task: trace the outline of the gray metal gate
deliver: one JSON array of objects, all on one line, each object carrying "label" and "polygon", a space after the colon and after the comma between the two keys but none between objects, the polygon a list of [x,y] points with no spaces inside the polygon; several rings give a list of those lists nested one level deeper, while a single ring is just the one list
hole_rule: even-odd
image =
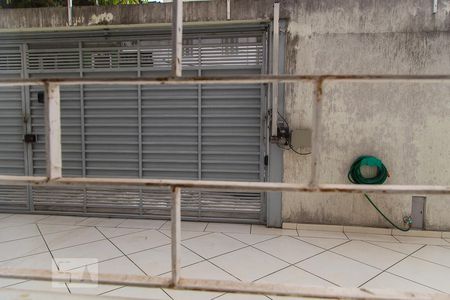
[{"label": "gray metal gate", "polygon": [[[265,153],[263,137],[264,133],[265,86],[248,84],[233,86],[213,85],[179,86],[105,86],[97,85],[65,87],[61,89],[63,176],[153,178],[260,181],[264,179],[263,157]],[[134,32],[115,32],[95,31],[87,33],[51,33],[37,35],[18,46],[17,75],[31,78],[42,77],[82,77],[167,76],[170,66],[171,53],[170,36],[165,32]],[[154,189],[72,188],[32,187],[27,201],[26,189],[15,192],[25,209],[92,214],[168,217],[170,196],[167,191]],[[189,30],[185,36],[183,57],[184,74],[195,76],[260,73],[264,72],[266,52],[266,26],[210,33],[206,30]],[[14,149],[23,148],[13,170],[18,175],[35,175],[43,175],[45,171],[42,87],[12,89],[15,113],[29,112],[30,122],[23,124],[21,119],[11,122],[6,118],[0,122],[10,124],[0,132],[14,136]],[[193,192],[182,194],[184,219],[264,222],[264,195],[257,193]],[[22,142],[22,132],[12,125],[29,127],[29,132],[37,135],[37,141],[29,146]],[[10,199],[6,198],[4,205],[9,208],[13,194],[7,189]],[[10,155],[2,144],[0,151],[7,159]],[[1,174],[10,164],[0,166]],[[1,111],[9,102],[0,102]]]}]

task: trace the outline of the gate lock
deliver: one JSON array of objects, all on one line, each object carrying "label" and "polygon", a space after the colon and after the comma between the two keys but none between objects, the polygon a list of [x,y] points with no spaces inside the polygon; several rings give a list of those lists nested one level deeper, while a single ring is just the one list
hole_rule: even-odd
[{"label": "gate lock", "polygon": [[34,134],[25,134],[24,137],[24,142],[27,143],[36,143],[37,140],[37,136]]}]

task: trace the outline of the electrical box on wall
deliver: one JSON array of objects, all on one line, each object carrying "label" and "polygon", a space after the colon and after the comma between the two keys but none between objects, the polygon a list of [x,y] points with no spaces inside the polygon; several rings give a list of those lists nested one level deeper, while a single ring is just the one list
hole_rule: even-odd
[{"label": "electrical box on wall", "polygon": [[306,129],[298,129],[292,130],[291,135],[291,146],[295,149],[307,148],[311,148],[312,138],[312,129],[308,129],[304,128]]}]

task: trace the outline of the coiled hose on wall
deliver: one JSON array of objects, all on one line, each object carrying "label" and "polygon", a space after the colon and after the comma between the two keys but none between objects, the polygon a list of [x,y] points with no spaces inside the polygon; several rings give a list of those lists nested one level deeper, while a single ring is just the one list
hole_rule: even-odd
[{"label": "coiled hose on wall", "polygon": [[[352,183],[357,184],[383,184],[389,176],[388,170],[387,169],[381,160],[373,156],[361,156],[353,162],[348,173],[348,178]],[[365,197],[369,202],[378,212],[384,219],[397,229],[402,231],[406,231],[410,230],[412,223],[411,217],[405,217],[403,222],[407,224],[407,228],[403,228],[397,225],[393,222],[379,209],[368,195],[364,193]],[[377,172],[376,176],[372,177],[364,177],[361,171],[361,167],[368,166],[377,168]]]}]

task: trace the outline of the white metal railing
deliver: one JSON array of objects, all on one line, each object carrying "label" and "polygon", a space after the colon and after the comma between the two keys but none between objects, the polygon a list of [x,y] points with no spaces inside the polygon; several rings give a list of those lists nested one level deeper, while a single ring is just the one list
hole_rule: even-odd
[{"label": "white metal railing", "polygon": [[[421,295],[409,293],[394,293],[387,291],[377,291],[362,289],[328,288],[309,288],[276,284],[267,284],[212,280],[195,280],[180,277],[181,193],[181,189],[205,189],[251,191],[262,192],[266,191],[315,192],[334,192],[357,193],[365,192],[380,193],[399,193],[450,194],[450,186],[420,185],[360,185],[338,184],[318,184],[317,170],[320,159],[319,154],[320,121],[324,83],[330,81],[450,81],[450,76],[444,75],[393,75],[361,75],[355,76],[339,75],[335,76],[272,75],[268,76],[216,77],[186,78],[146,78],[84,79],[0,80],[0,86],[45,85],[45,109],[47,176],[0,176],[0,185],[78,185],[91,186],[95,185],[120,186],[153,186],[170,188],[172,195],[171,215],[172,227],[172,275],[170,279],[158,277],[100,274],[96,282],[106,284],[121,284],[137,286],[151,286],[227,292],[240,292],[258,294],[268,294],[309,297],[374,299],[410,299],[415,297],[432,299],[433,295]],[[293,82],[306,81],[315,83],[315,89],[312,152],[312,164],[310,180],[307,184],[249,182],[209,181],[140,179],[120,178],[70,178],[62,177],[61,131],[60,106],[60,86],[79,84],[110,84],[121,85],[132,84],[151,85],[174,84],[209,84]],[[70,272],[52,272],[40,270],[8,269],[0,269],[0,277],[66,281],[90,282],[93,278]]]},{"label": "white metal railing", "polygon": [[[312,192],[334,192],[357,193],[367,192],[382,193],[399,193],[450,194],[450,186],[420,185],[383,185],[319,184],[317,170],[320,159],[320,130],[323,87],[327,81],[337,81],[404,82],[418,81],[437,82],[450,82],[450,75],[276,75],[258,75],[223,77],[181,77],[182,0],[175,0],[173,10],[173,57],[172,76],[160,78],[126,78],[92,79],[84,78],[28,79],[0,80],[0,86],[18,86],[41,85],[45,86],[45,109],[47,176],[0,176],[0,185],[79,185],[90,186],[94,185],[123,186],[153,186],[170,188],[172,194],[171,219],[172,278],[166,278],[147,276],[99,274],[96,283],[151,287],[170,287],[180,289],[201,290],[305,297],[367,299],[435,299],[450,299],[448,296],[394,292],[390,291],[361,289],[305,287],[276,284],[269,284],[215,280],[197,280],[180,277],[181,192],[182,189],[209,189],[251,191],[265,192],[269,191]],[[231,84],[267,83],[276,85],[284,82],[312,82],[315,86],[313,114],[312,165],[310,179],[308,184],[213,181],[170,180],[111,178],[62,178],[61,129],[60,106],[60,86],[87,84],[125,85],[129,84],[150,85]],[[67,282],[94,282],[88,274],[80,274],[72,272],[55,272],[39,270],[0,268],[0,277],[62,281]],[[275,3],[275,16],[278,16],[279,6]]]}]

